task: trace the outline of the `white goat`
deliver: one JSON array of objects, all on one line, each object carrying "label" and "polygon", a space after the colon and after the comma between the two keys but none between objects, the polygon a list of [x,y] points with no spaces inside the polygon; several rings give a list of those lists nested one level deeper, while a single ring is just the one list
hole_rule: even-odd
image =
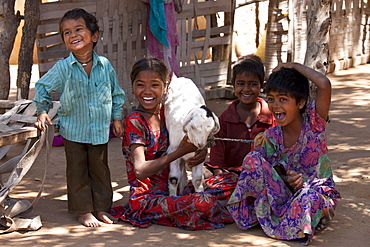
[{"label": "white goat", "polygon": [[[217,133],[220,128],[218,117],[205,106],[205,102],[199,90],[192,80],[182,77],[178,78],[174,77],[168,86],[167,97],[165,101],[165,114],[166,124],[169,134],[169,144],[168,153],[175,151],[186,133],[188,136],[188,140],[200,149],[205,147],[207,143],[207,139],[209,135]],[[170,196],[176,196],[178,186],[181,195],[188,180],[186,172],[185,160],[195,155],[190,153],[170,163],[169,184],[169,188]],[[192,181],[196,192],[204,191],[203,182],[204,182],[203,169],[203,163],[192,168]]]}]

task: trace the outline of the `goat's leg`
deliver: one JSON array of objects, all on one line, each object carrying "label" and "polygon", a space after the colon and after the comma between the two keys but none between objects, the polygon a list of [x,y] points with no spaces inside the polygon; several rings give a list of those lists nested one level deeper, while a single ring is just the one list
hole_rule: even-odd
[{"label": "goat's leg", "polygon": [[181,163],[181,158],[176,160],[175,160],[170,163],[169,182],[169,195],[172,196],[176,196],[177,194],[177,190],[181,177],[181,166],[180,161]]},{"label": "goat's leg", "polygon": [[203,168],[203,163],[196,166],[192,167],[192,182],[194,186],[196,192],[202,192],[204,191],[204,187],[203,185],[204,181]]},{"label": "goat's leg", "polygon": [[183,192],[185,187],[186,186],[188,182],[188,178],[186,170],[187,167],[184,159],[182,158],[180,163],[181,171],[181,175],[179,183],[179,192],[181,196]]}]

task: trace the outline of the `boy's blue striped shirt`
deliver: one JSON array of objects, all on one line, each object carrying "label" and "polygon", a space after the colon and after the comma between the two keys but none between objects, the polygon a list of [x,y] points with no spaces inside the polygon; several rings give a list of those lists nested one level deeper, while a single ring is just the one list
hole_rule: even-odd
[{"label": "boy's blue striped shirt", "polygon": [[93,52],[93,65],[90,73],[90,77],[88,77],[82,66],[76,59],[72,53],[66,59],[58,61],[48,72],[37,81],[36,86],[36,95],[34,99],[37,105],[37,114],[46,113],[52,107],[51,96],[52,91],[60,92],[61,96],[60,100],[61,106],[58,110],[59,122],[58,122],[60,134],[65,138],[71,141],[82,143],[89,143],[95,145],[107,143],[109,139],[109,127],[112,120],[122,120],[122,108],[126,99],[125,94],[118,84],[115,71],[108,59]]}]

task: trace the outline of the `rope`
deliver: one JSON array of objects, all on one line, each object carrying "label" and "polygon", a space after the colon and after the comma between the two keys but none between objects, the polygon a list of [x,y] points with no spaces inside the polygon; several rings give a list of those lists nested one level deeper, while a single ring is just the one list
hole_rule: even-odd
[{"label": "rope", "polygon": [[218,138],[216,137],[213,139],[217,140],[228,141],[240,142],[247,143],[252,143],[255,141],[253,140],[238,139],[226,138]]}]

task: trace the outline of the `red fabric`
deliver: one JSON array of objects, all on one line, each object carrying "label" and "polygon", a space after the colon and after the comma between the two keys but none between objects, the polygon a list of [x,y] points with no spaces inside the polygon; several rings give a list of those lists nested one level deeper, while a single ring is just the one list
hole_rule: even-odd
[{"label": "red fabric", "polygon": [[137,180],[131,158],[130,145],[134,143],[139,143],[145,146],[145,155],[147,160],[155,159],[161,156],[168,146],[168,134],[166,129],[164,128],[157,132],[153,131],[150,125],[142,115],[135,111],[125,118],[124,124],[125,132],[123,140],[123,150],[126,160],[126,168],[128,179],[130,186],[130,196],[128,204],[115,207],[110,212],[113,216],[122,220],[130,222],[136,226],[143,227],[147,227],[151,224],[155,224],[178,227],[189,230],[197,230],[221,228],[224,227],[224,223],[232,223],[233,221],[229,213],[219,202],[219,200],[228,200],[236,185],[237,181],[237,176],[232,173],[226,173],[206,179],[205,184],[205,192],[195,193],[193,187],[190,182],[185,189],[183,195],[173,197],[169,196],[168,185],[168,166],[162,171],[143,180]]},{"label": "red fabric", "polygon": [[[258,98],[258,100],[261,104],[261,111],[252,125],[249,131],[247,126],[237,113],[236,106],[239,102],[239,100],[235,100],[221,115],[219,118],[221,127],[220,131],[215,135],[216,137],[238,139],[253,140],[258,133],[263,132],[270,127],[276,126],[276,122],[271,112],[269,111],[267,103],[262,98]],[[240,142],[216,140],[216,145],[211,148],[210,157],[210,163],[206,164],[213,168],[220,168],[232,171],[240,172],[242,169],[243,158],[251,151],[253,151],[253,143],[244,143]]]}]

